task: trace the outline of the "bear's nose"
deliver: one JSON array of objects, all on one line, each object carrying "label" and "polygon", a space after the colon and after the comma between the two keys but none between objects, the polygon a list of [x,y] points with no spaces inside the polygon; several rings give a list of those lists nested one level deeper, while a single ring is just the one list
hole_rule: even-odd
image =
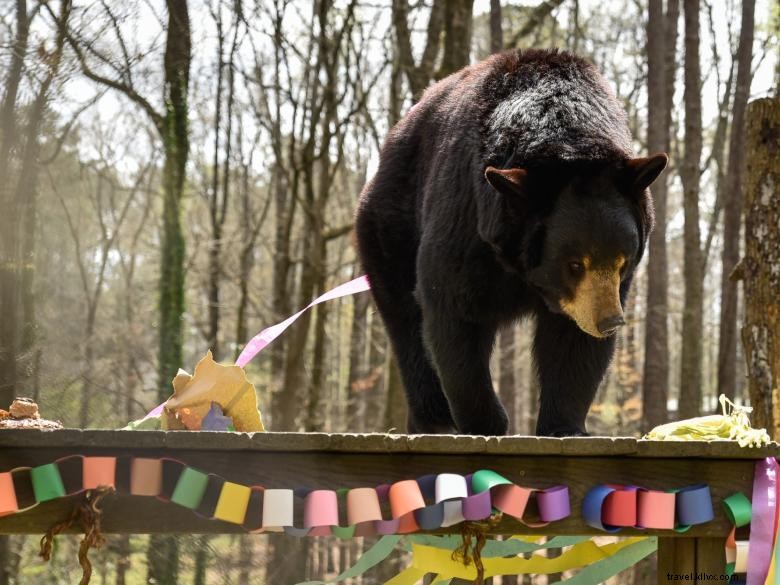
[{"label": "bear's nose", "polygon": [[598,331],[603,335],[607,336],[616,332],[619,327],[625,324],[625,321],[622,315],[616,315],[600,320],[597,324]]}]

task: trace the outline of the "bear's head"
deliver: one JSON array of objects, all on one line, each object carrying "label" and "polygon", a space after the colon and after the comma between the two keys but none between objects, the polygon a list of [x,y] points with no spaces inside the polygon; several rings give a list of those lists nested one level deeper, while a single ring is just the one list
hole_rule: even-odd
[{"label": "bear's head", "polygon": [[647,158],[635,158],[615,163],[502,169],[488,167],[484,174],[491,189],[481,191],[484,198],[478,206],[477,218],[480,237],[492,247],[499,262],[506,270],[522,273],[529,284],[540,296],[551,311],[566,314],[586,333],[599,338],[609,337],[624,323],[623,304],[634,271],[643,254],[646,242],[653,225],[653,210],[648,188],[664,169],[668,159],[664,153]]}]

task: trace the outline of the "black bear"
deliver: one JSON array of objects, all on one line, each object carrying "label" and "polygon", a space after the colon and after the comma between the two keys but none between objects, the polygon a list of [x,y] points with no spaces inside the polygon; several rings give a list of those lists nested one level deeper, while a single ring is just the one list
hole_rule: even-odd
[{"label": "black bear", "polygon": [[666,154],[634,159],[625,111],[593,64],[571,53],[552,50],[521,50],[495,55],[437,82],[391,131],[381,151],[378,169],[361,194],[356,217],[356,234],[360,256],[397,358],[408,401],[408,432],[505,435],[508,418],[492,387],[489,360],[498,329],[528,315],[536,319],[533,354],[541,391],[537,435],[585,435],[585,417],[614,352],[616,331],[623,322],[623,303],[653,224],[652,202],[647,188],[666,167]]}]

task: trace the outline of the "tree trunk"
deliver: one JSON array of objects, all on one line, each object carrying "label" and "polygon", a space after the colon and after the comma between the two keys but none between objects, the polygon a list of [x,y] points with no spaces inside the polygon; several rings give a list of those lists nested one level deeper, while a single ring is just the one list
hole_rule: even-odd
[{"label": "tree trunk", "polygon": [[764,98],[750,103],[747,109],[745,195],[745,256],[736,272],[743,280],[745,299],[745,319],[742,336],[747,366],[749,394],[753,410],[752,424],[757,427],[765,427],[774,440],[780,439],[780,295],[780,197],[780,159],[777,154],[780,143],[780,98]]},{"label": "tree trunk", "polygon": [[498,391],[500,399],[506,409],[509,420],[508,434],[514,434],[518,433],[516,400],[517,398],[516,387],[515,364],[516,360],[515,341],[515,326],[510,326],[501,330],[499,337],[499,370]]},{"label": "tree trunk", "polygon": [[372,303],[368,304],[373,310],[369,327],[370,332],[368,362],[367,370],[371,373],[372,379],[370,386],[366,388],[365,404],[364,428],[369,431],[380,432],[384,430],[383,420],[385,403],[388,393],[385,374],[387,365],[386,354],[391,351],[385,328]]},{"label": "tree trunk", "polygon": [[[667,421],[667,408],[669,373],[668,332],[668,271],[666,241],[667,176],[662,175],[652,187],[655,213],[655,227],[650,236],[648,250],[648,278],[645,338],[645,352],[642,394],[643,415],[642,428],[644,432]],[[668,151],[674,83],[676,32],[678,17],[678,0],[670,0],[668,15],[664,17],[662,0],[650,0],[647,33],[648,87],[648,152]]]},{"label": "tree trunk", "polygon": [[490,41],[491,53],[496,53],[502,51],[504,44],[503,39],[502,16],[501,0],[490,0]]},{"label": "tree trunk", "polygon": [[[164,115],[162,119],[162,139],[165,157],[163,169],[163,229],[160,261],[159,302],[158,399],[161,403],[171,394],[170,385],[182,362],[185,267],[185,246],[181,222],[181,205],[189,146],[188,119],[188,95],[191,43],[188,5],[185,0],[167,0],[168,20],[164,68]],[[153,535],[150,539],[148,555],[148,575],[157,585],[175,585],[178,581],[178,544],[175,536]]]},{"label": "tree trunk", "polygon": [[196,546],[194,563],[193,578],[193,585],[207,585],[207,575],[209,552],[209,545],[210,535],[200,535],[195,540],[195,546]]},{"label": "tree trunk", "polygon": [[444,18],[445,34],[444,51],[441,65],[437,75],[440,79],[468,65],[470,56],[472,24],[473,0],[450,0],[446,2]]},{"label": "tree trunk", "polygon": [[386,397],[383,428],[379,430],[383,432],[405,433],[407,428],[406,420],[407,418],[407,407],[405,398],[403,385],[395,357],[392,351],[387,350],[386,353],[386,363],[385,367],[386,375],[386,379],[385,386],[387,390]]},{"label": "tree trunk", "polygon": [[184,312],[185,246],[181,222],[181,205],[185,176],[185,168],[189,150],[188,117],[188,89],[191,54],[190,26],[187,2],[182,0],[167,0],[168,18],[167,37],[164,64],[165,73],[164,92],[165,113],[162,120],[162,138],[165,157],[163,171],[163,226],[159,288],[159,307],[158,400],[163,401],[169,396],[171,381],[182,364],[182,345],[183,341],[182,320]]},{"label": "tree trunk", "polygon": [[209,204],[211,235],[208,247],[208,290],[207,294],[208,316],[208,324],[207,343],[216,361],[220,359],[219,335],[220,315],[220,280],[221,272],[220,267],[222,224],[220,220],[219,169],[219,160],[221,125],[223,77],[223,57],[224,37],[222,23],[222,7],[219,3],[216,8],[217,48],[217,82],[214,103],[215,109],[213,129],[214,133],[212,175]]},{"label": "tree trunk", "polygon": [[238,584],[248,584],[252,582],[253,556],[253,551],[254,535],[239,535],[239,558],[238,562],[239,566]]},{"label": "tree trunk", "polygon": [[[325,409],[324,398],[326,335],[326,327],[329,308],[327,302],[317,306],[314,324],[314,342],[312,354],[311,377],[309,383],[306,430],[310,432],[323,432],[327,423],[324,414]],[[316,295],[321,294],[324,290],[324,275],[320,275],[320,281],[317,286]],[[323,257],[323,267],[325,264],[325,257]],[[322,242],[323,254],[325,246]]]},{"label": "tree trunk", "polygon": [[683,188],[684,222],[684,266],[685,298],[683,312],[683,322],[679,413],[680,419],[698,416],[701,407],[703,314],[703,267],[699,225],[700,165],[702,145],[701,96],[701,70],[699,56],[699,21],[700,9],[699,0],[684,0],[685,30],[685,60],[684,69],[685,91],[685,152],[681,173]]},{"label": "tree trunk", "polygon": [[178,585],[179,579],[179,546],[176,536],[167,535],[154,534],[150,536],[147,552],[147,582],[163,585]]},{"label": "tree trunk", "polygon": [[[290,312],[290,302],[289,275],[291,267],[290,250],[290,240],[295,203],[295,196],[290,192],[291,188],[278,165],[274,172],[275,219],[275,237],[272,284],[272,304],[275,320],[282,321]],[[292,430],[295,410],[290,408],[290,402],[297,403],[294,394],[298,390],[288,385],[285,375],[285,356],[291,344],[292,335],[284,336],[271,346],[271,406],[272,422],[276,430]],[[295,333],[295,328],[290,333]]]},{"label": "tree trunk", "polygon": [[737,57],[738,61],[736,85],[735,89],[725,189],[723,240],[721,286],[721,313],[718,358],[718,392],[734,397],[736,387],[737,323],[738,289],[736,284],[730,276],[739,259],[739,245],[742,214],[742,196],[743,174],[745,159],[745,116],[752,75],[751,70],[755,4],[755,0],[742,0],[742,22]]},{"label": "tree trunk", "polygon": [[131,558],[130,535],[118,535],[117,537],[115,577],[115,585],[126,585],[126,576],[131,564]]},{"label": "tree trunk", "polygon": [[5,211],[0,217],[0,320],[4,325],[0,328],[0,408],[7,408],[17,392],[17,359],[20,324],[18,286],[21,276],[18,264],[16,235],[20,218],[15,204],[9,176],[11,153],[16,141],[16,106],[19,83],[21,79],[27,50],[30,23],[27,14],[27,4],[25,0],[16,0],[16,30],[0,113],[0,178],[0,203]]},{"label": "tree trunk", "polygon": [[367,347],[369,337],[368,332],[368,310],[370,295],[366,294],[360,294],[353,297],[353,318],[350,333],[349,345],[350,349],[349,360],[348,386],[345,393],[347,398],[346,415],[346,427],[349,432],[361,432],[367,430],[366,409],[366,398],[369,391],[370,378],[371,374],[368,364]]}]

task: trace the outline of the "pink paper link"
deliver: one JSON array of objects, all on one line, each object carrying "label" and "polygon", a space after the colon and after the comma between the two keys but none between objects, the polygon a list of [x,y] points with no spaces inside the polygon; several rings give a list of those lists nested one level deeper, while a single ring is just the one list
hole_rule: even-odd
[{"label": "pink paper link", "polygon": [[306,307],[282,322],[264,329],[247,343],[235,363],[240,367],[243,367],[268,345],[273,341],[306,311],[315,305],[330,300],[366,291],[371,288],[365,275],[333,288],[314,300]]},{"label": "pink paper link", "polygon": [[755,467],[752,502],[753,510],[748,551],[747,572],[747,585],[764,585],[769,568],[774,540],[776,507],[777,507],[777,463],[774,458],[769,457],[763,460],[756,462]]}]

